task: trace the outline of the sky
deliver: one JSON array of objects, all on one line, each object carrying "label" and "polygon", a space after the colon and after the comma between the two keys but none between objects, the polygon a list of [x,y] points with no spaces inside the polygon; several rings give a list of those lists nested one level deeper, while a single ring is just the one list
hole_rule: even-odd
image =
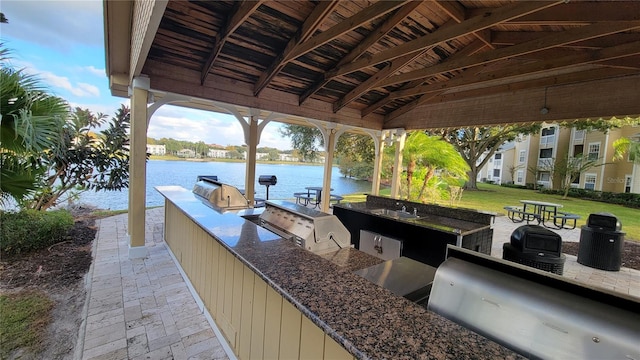
[{"label": "sky", "polygon": [[[10,50],[11,63],[14,67],[36,75],[52,93],[68,101],[71,106],[85,108],[112,116],[121,104],[129,105],[129,99],[111,96],[105,71],[104,30],[102,0],[1,0],[0,10],[9,21],[0,25],[0,39],[4,48]],[[152,116],[148,132],[149,137],[159,139],[164,137],[190,141],[203,141],[208,144],[229,145],[243,145],[244,139],[240,123],[231,115],[164,105]],[[281,136],[278,131],[281,124],[273,122],[266,125],[258,147],[274,147],[282,150],[291,149],[290,140]]]}]

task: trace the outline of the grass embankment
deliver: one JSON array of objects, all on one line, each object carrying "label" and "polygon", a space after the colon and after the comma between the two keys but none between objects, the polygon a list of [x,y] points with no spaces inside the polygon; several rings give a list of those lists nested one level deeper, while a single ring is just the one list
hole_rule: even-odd
[{"label": "grass embankment", "polygon": [[22,348],[26,348],[36,352],[40,345],[46,333],[51,316],[50,311],[53,307],[53,301],[48,298],[45,294],[35,291],[22,291],[17,293],[2,295],[0,297],[0,341],[0,358],[5,359],[16,349]]},{"label": "grass embankment", "polygon": [[[506,211],[502,208],[508,205],[521,206],[520,200],[531,200],[557,203],[563,205],[562,211],[577,214],[581,216],[577,223],[577,227],[585,225],[589,214],[603,212],[612,213],[618,218],[622,225],[622,231],[626,233],[625,239],[630,240],[640,241],[640,210],[613,204],[573,198],[564,199],[559,195],[553,195],[543,194],[533,190],[511,188],[482,183],[478,185],[479,191],[464,191],[461,199],[456,206],[494,212],[506,216]],[[356,202],[365,201],[365,195],[361,194],[346,195],[344,202]],[[437,203],[444,206],[449,206],[449,200],[444,200]],[[390,190],[381,191],[382,196],[388,196]]]}]

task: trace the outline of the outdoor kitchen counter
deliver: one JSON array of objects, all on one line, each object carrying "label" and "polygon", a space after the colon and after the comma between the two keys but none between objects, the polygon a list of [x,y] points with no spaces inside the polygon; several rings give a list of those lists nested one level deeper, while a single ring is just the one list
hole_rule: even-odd
[{"label": "outdoor kitchen counter", "polygon": [[176,209],[209,234],[231,253],[325,333],[358,359],[405,359],[438,358],[463,359],[467,358],[506,359],[521,358],[518,354],[384,289],[353,273],[353,271],[376,264],[382,261],[354,249],[345,249],[321,256],[311,253],[233,213],[220,214],[207,206],[193,196],[191,192],[181,187],[157,187],[158,191],[166,198],[166,208]]},{"label": "outdoor kitchen counter", "polygon": [[[393,220],[402,222],[435,230],[456,235],[466,235],[492,227],[490,224],[483,224],[475,222],[431,214],[424,214],[418,213],[418,217],[397,218],[393,218]],[[381,206],[365,202],[358,203],[335,204],[334,208],[336,207],[356,211],[383,218],[389,219],[389,216],[379,214],[375,214],[375,210],[380,210]],[[411,213],[412,209],[407,208],[407,212]]]}]

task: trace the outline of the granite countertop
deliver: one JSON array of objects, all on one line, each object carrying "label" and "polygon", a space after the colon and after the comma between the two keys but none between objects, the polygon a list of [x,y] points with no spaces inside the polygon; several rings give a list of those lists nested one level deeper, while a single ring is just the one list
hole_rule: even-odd
[{"label": "granite countertop", "polygon": [[364,202],[356,203],[334,204],[334,207],[339,207],[347,210],[351,210],[369,214],[370,215],[393,220],[422,227],[458,235],[467,235],[491,227],[491,225],[479,223],[430,214],[418,214],[418,218],[395,218],[380,214],[377,214],[371,211],[380,209],[380,206],[369,204]]},{"label": "granite countertop", "polygon": [[386,290],[355,274],[354,271],[374,265],[383,261],[354,249],[344,249],[320,256],[312,253],[280,237],[233,213],[218,213],[201,202],[188,190],[178,187],[157,187],[159,192],[216,239],[312,321],[358,359],[519,359],[524,358],[504,347]]}]

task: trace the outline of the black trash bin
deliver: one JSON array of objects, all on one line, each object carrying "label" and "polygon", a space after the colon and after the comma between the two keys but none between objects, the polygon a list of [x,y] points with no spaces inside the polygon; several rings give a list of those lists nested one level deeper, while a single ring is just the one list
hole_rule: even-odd
[{"label": "black trash bin", "polygon": [[538,225],[522,225],[513,231],[511,235],[510,242],[503,245],[503,259],[559,275],[563,274],[566,257],[562,252],[562,239],[560,235],[550,230]]},{"label": "black trash bin", "polygon": [[581,230],[577,261],[581,264],[593,268],[610,271],[619,271],[621,267],[623,246],[625,233],[621,231],[621,225],[617,218],[613,214],[605,213],[598,213],[594,214],[590,214],[586,225],[582,226]]}]

